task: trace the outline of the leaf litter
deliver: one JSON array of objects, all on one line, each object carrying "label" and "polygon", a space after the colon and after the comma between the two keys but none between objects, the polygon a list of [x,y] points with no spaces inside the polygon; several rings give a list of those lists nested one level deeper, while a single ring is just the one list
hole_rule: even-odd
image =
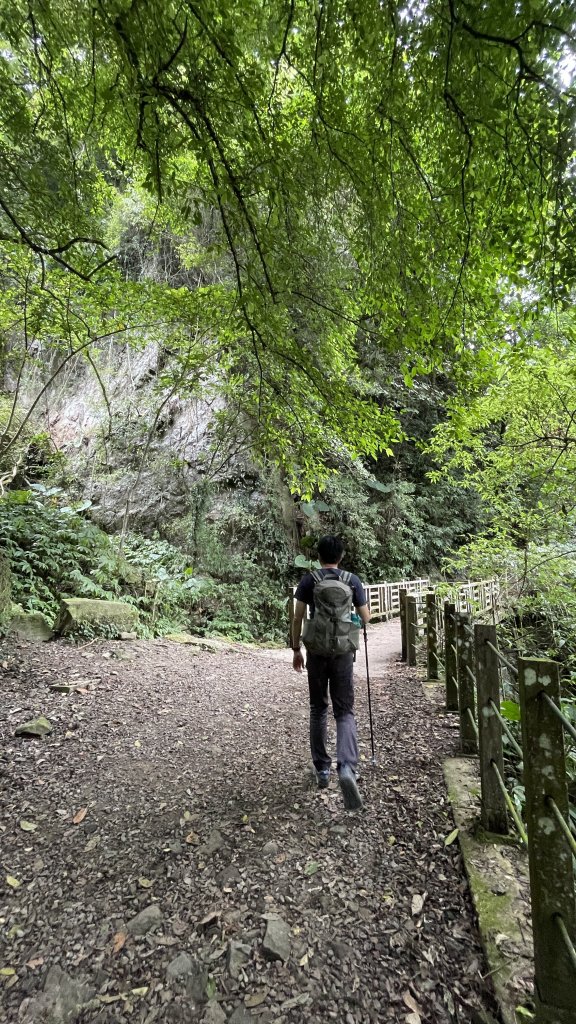
[{"label": "leaf litter", "polygon": [[[335,780],[321,794],[313,788],[308,764],[306,686],[292,670],[289,652],[246,649],[238,645],[191,656],[183,646],[166,641],[94,642],[86,652],[60,642],[40,647],[13,638],[0,642],[9,666],[3,676],[5,708],[45,708],[55,728],[46,740],[23,741],[14,736],[14,718],[0,709],[0,820],[43,824],[35,830],[7,829],[1,838],[5,883],[0,904],[7,940],[4,964],[15,973],[1,977],[6,1020],[26,1019],[28,1001],[39,996],[47,971],[55,966],[95,993],[82,1012],[80,1024],[201,1020],[208,997],[227,1017],[251,1014],[261,1024],[282,1019],[288,1024],[324,1019],[349,1024],[458,1024],[494,1007],[458,852],[442,776],[442,759],[455,753],[456,736],[431,709],[414,674],[385,657],[395,651],[395,623],[371,628],[371,670],[378,765],[371,765],[366,695],[361,677],[356,681],[364,809],[358,815],[345,814]],[[90,702],[50,690],[50,685],[77,672],[90,690]],[[264,959],[261,946],[268,926],[281,928],[288,959]]]}]

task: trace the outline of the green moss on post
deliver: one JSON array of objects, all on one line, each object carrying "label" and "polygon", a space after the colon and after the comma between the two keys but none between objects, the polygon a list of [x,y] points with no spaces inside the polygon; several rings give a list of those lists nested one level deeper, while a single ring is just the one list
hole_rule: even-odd
[{"label": "green moss on post", "polygon": [[427,647],[427,679],[436,681],[439,677],[438,652],[437,621],[436,595],[434,592],[426,593],[426,625]]},{"label": "green moss on post", "polygon": [[469,614],[458,613],[457,617],[458,685],[461,747],[464,754],[478,754],[478,743],[476,731],[474,727],[475,707],[475,698],[473,674],[474,651]]},{"label": "green moss on post", "polygon": [[407,633],[407,590],[404,588],[399,588],[399,604],[401,631],[401,660],[406,662],[408,654]]},{"label": "green moss on post", "polygon": [[418,625],[418,617],[417,598],[412,595],[406,598],[406,623],[407,645],[407,661],[409,666],[416,667],[417,659],[416,651],[417,647]]},{"label": "green moss on post", "polygon": [[563,726],[545,698],[546,694],[559,708],[560,704],[559,668],[556,663],[539,659],[519,659],[519,677],[524,763],[532,916],[534,939],[535,987],[538,1024],[573,1024],[576,1020],[576,970],[560,932],[557,919],[560,915],[572,944],[576,946],[576,907],[572,853],[551,806],[551,799],[567,822],[569,817]]},{"label": "green moss on post", "polygon": [[508,830],[507,811],[506,802],[493,767],[495,765],[502,778],[504,774],[502,736],[502,727],[492,705],[500,707],[500,694],[498,658],[495,650],[497,642],[496,627],[492,625],[475,625],[475,661],[477,688],[480,767],[482,796],[482,825],[486,830],[496,833],[506,834]]},{"label": "green moss on post", "polygon": [[445,651],[446,700],[446,711],[458,712],[458,691],[457,668],[456,639],[456,607],[454,603],[446,601],[444,607]]}]

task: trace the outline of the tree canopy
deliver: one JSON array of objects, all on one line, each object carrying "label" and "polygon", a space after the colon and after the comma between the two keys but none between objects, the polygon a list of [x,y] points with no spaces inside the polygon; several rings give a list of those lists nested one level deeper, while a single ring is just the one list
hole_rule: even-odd
[{"label": "tree canopy", "polygon": [[[361,338],[370,337],[383,351],[401,351],[406,380],[451,360],[465,376],[481,357],[483,344],[520,308],[552,308],[568,303],[575,276],[574,105],[573,71],[576,12],[571,4],[540,0],[492,0],[477,6],[457,0],[397,3],[372,0],[284,0],[237,2],[226,0],[83,0],[55,5],[43,0],[0,3],[0,231],[5,277],[15,300],[2,325],[11,330],[32,294],[49,337],[56,307],[69,325],[71,300],[83,307],[80,345],[112,328],[138,329],[146,305],[148,321],[162,321],[180,352],[181,386],[216,377],[233,405],[254,424],[254,443],[262,455],[281,464],[293,485],[305,490],[327,473],[340,447],[353,458],[387,449],[398,435],[398,422],[359,359]],[[128,291],[113,229],[114,212],[127,195],[148,195],[150,232],[167,223],[187,247],[211,221],[197,293],[140,279]],[[190,364],[190,335],[213,339]],[[504,301],[511,293],[523,300],[511,308]]]}]

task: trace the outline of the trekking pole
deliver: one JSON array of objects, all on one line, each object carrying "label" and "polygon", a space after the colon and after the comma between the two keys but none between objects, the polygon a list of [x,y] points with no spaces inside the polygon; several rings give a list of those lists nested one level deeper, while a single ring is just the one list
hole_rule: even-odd
[{"label": "trekking pole", "polygon": [[371,741],[372,757],[372,764],[376,765],[377,763],[375,755],[374,734],[373,725],[371,699],[371,695],[369,669],[368,654],[367,632],[366,623],[363,626],[365,649],[367,686],[368,698],[369,717]]}]

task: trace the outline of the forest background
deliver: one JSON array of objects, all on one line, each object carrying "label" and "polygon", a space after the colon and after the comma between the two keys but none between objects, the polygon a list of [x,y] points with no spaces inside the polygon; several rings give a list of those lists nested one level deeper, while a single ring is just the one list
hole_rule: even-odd
[{"label": "forest background", "polygon": [[576,671],[576,361],[573,298],[575,275],[575,11],[572,4],[527,0],[483,3],[274,0],[269,2],[114,0],[0,3],[0,475],[0,545],[11,566],[13,601],[54,619],[61,596],[119,597],[139,607],[143,636],[186,629],[267,643],[285,638],[287,586],[300,576],[322,531],[344,536],[348,565],[369,582],[422,575],[439,579],[498,575],[509,610],[508,626],[520,648],[560,658],[570,673]]}]

